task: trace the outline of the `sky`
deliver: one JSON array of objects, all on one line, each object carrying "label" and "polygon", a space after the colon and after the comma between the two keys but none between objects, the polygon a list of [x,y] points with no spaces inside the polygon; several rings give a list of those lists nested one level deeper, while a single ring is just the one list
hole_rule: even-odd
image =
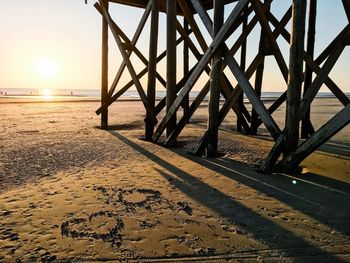
[{"label": "sky", "polygon": [[[89,0],[86,6],[83,0],[0,0],[0,89],[17,88],[44,89],[100,89],[101,53],[101,15],[93,8],[94,1]],[[341,4],[341,0],[320,0],[318,8],[316,55],[320,53],[337,34],[348,23]],[[111,4],[111,13],[116,22],[131,39],[144,10],[137,8],[132,8],[116,4]],[[344,92],[350,92],[350,84],[348,73],[350,66],[350,53],[347,47],[330,75]],[[284,91],[286,87],[273,58],[269,57],[266,62],[263,91]],[[109,41],[110,47],[109,83],[111,83],[121,63],[121,57],[111,34]],[[260,29],[256,28],[248,40],[248,62],[252,60],[256,52],[259,39]],[[273,12],[279,19],[287,9],[291,1],[283,0],[275,0],[272,6]],[[148,45],[149,20],[145,29],[138,42],[137,47],[148,57]],[[165,17],[162,13],[160,20],[159,53],[165,49],[166,42],[165,33]],[[178,81],[181,77],[182,55],[182,49],[180,45],[178,60]],[[279,39],[278,41],[285,56],[287,56],[289,47],[285,41]],[[133,55],[132,59],[137,72],[142,70],[144,66]],[[159,73],[165,76],[165,60],[157,66]],[[131,79],[126,71],[119,87]],[[194,89],[199,89],[208,76],[203,76]],[[205,33],[207,43],[210,44],[210,37]],[[226,16],[232,8],[232,5],[227,7]],[[141,82],[146,88],[146,77]],[[191,64],[195,64],[195,59],[191,58]],[[329,91],[324,87],[321,91]]]}]

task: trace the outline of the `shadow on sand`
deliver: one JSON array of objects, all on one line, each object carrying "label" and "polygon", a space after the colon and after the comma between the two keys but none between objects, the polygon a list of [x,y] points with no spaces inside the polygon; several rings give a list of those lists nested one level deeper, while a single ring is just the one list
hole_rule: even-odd
[{"label": "shadow on sand", "polygon": [[[310,182],[285,175],[266,175],[255,172],[252,168],[224,158],[208,159],[192,156],[181,149],[172,149],[170,150],[181,156],[251,188],[266,195],[271,196],[323,224],[335,229],[345,235],[350,236],[350,209],[349,205],[350,197],[349,184],[331,180],[327,181],[327,185]],[[201,204],[209,208],[238,226],[255,239],[267,245],[270,249],[283,251],[284,255],[291,257],[305,257],[317,255],[323,261],[328,262],[340,261],[335,255],[326,251],[324,247],[319,247],[306,240],[298,234],[294,233],[268,218],[264,217],[230,197],[181,169],[168,162],[115,131],[109,131],[113,135],[168,171],[158,170],[156,171],[185,194]]]}]

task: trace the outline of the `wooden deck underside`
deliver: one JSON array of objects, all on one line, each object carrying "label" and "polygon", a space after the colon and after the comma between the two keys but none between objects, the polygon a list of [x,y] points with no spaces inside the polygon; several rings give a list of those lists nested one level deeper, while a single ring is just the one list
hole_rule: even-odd
[{"label": "wooden deck underside", "polygon": [[[131,6],[141,8],[145,8],[147,5],[149,1],[150,0],[109,0],[109,2],[114,3],[116,3]],[[203,1],[203,4],[207,10],[213,8],[213,0],[207,0]],[[159,2],[159,7],[161,12],[165,12],[166,8],[165,9],[166,3],[166,1],[165,0]],[[236,0],[226,0],[225,3],[226,4],[232,3],[238,1]],[[180,7],[178,5],[178,14],[182,16],[182,12]],[[193,13],[196,13],[193,7],[192,9]]]}]

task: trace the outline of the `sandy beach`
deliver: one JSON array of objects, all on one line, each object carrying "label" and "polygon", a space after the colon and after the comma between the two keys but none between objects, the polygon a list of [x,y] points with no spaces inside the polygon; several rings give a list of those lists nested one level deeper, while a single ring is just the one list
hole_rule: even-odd
[{"label": "sandy beach", "polygon": [[[207,107],[203,105],[180,136],[177,148],[167,148],[144,141],[144,110],[141,102],[125,101],[114,103],[110,108],[110,131],[99,130],[100,118],[94,114],[100,103],[95,101],[79,102],[25,102],[0,99],[0,262],[96,262],[100,261],[171,262],[209,261],[216,262],[329,262],[350,261],[350,129],[349,125],[302,163],[303,171],[298,175],[277,174],[267,175],[256,172],[256,168],[267,155],[273,144],[264,127],[259,130],[259,136],[251,137],[234,132],[236,121],[233,113],[229,114],[220,130],[219,151],[224,154],[219,158],[196,157],[187,153],[194,147],[205,131],[206,125]],[[312,120],[316,129],[338,111],[342,106],[334,99],[318,99],[313,103]],[[282,128],[284,118],[284,107],[272,115]]]}]

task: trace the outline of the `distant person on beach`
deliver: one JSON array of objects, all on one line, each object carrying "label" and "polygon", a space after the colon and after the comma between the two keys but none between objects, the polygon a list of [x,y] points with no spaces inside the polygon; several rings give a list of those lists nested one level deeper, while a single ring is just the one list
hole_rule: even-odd
[{"label": "distant person on beach", "polygon": [[71,96],[73,96],[73,91],[71,91]]}]

